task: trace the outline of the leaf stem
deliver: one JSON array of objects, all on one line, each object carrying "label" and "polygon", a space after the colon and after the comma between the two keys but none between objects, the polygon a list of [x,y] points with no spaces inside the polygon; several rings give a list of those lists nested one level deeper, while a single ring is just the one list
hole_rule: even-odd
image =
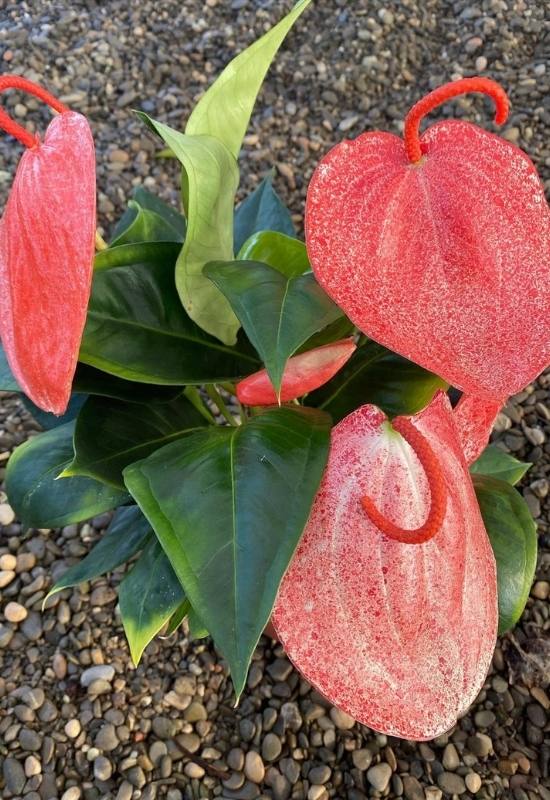
[{"label": "leaf stem", "polygon": [[211,424],[216,425],[216,420],[204,403],[196,386],[187,386],[183,393],[202,416]]},{"label": "leaf stem", "polygon": [[207,394],[217,407],[220,413],[231,426],[237,427],[239,424],[232,414],[231,414],[219,392],[214,384],[209,384],[205,386]]}]

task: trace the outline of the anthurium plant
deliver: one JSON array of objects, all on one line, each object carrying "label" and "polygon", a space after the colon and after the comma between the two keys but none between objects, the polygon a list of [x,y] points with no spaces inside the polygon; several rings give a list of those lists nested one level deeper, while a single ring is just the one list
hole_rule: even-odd
[{"label": "anthurium plant", "polygon": [[496,103],[498,123],[505,122],[509,102],[503,89],[489,79],[473,78],[445,85],[417,103],[405,119],[404,138],[376,131],[339,144],[321,160],[308,190],[305,243],[267,174],[238,206],[239,152],[266,71],[288,32],[311,2],[301,0],[282,21],[231,62],[196,105],[183,132],[138,112],[161,146],[182,163],[181,208],[174,208],[138,187],[107,243],[95,233],[93,146],[87,121],[23,78],[4,75],[0,88],[30,91],[58,112],[42,140],[0,113],[0,126],[26,146],[0,226],[0,330],[3,346],[0,389],[19,393],[44,430],[16,449],[8,464],[5,489],[23,525],[44,529],[71,524],[114,509],[111,525],[88,555],[62,575],[49,596],[131,562],[119,588],[120,613],[135,664],[156,634],[175,635],[185,619],[191,636],[210,636],[229,666],[238,699],[243,690],[252,653],[270,620],[294,665],[332,702],[375,730],[415,739],[427,739],[448,730],[476,697],[488,673],[496,636],[515,625],[527,601],[536,563],[536,528],[515,484],[529,467],[487,443],[493,421],[510,394],[526,386],[550,361],[549,211],[536,170],[522,150],[471,123],[446,120],[420,133],[420,120],[437,106],[462,93],[482,92]]}]

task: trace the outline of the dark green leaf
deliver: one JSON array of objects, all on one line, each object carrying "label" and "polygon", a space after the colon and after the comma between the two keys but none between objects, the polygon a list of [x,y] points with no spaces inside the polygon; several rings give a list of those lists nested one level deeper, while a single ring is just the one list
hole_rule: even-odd
[{"label": "dark green leaf", "polygon": [[248,239],[240,250],[237,258],[240,260],[261,262],[274,268],[289,278],[296,277],[311,269],[305,244],[297,239],[278,232],[270,231],[263,231],[255,234]]},{"label": "dark green leaf", "polygon": [[138,507],[134,505],[118,509],[105,533],[88,555],[64,573],[47,595],[46,600],[52,595],[62,590],[96,578],[119,567],[135,555],[142,547],[146,538],[152,534],[151,526]]},{"label": "dark green leaf", "polygon": [[156,212],[141,207],[133,200],[129,200],[129,208],[136,213],[131,223],[128,227],[117,239],[113,241],[111,246],[116,246],[126,244],[144,242],[157,242],[161,241],[174,242],[183,242],[183,237],[182,233],[177,231]]},{"label": "dark green leaf", "polygon": [[[299,0],[291,11],[276,25],[263,36],[232,60],[195,106],[186,126],[186,133],[193,135],[206,135],[217,137],[237,159],[256,99],[270,65],[290,29],[312,0]],[[171,143],[167,141],[168,146],[173,147]]]},{"label": "dark green leaf", "polygon": [[74,421],[33,437],[17,448],[9,460],[6,475],[6,490],[10,503],[24,526],[46,528],[58,527],[82,521],[123,504],[128,501],[128,495],[89,478],[79,477],[56,480],[58,476],[73,458],[73,443]]},{"label": "dark green leaf", "polygon": [[235,252],[239,252],[248,239],[253,235],[262,231],[276,231],[291,237],[295,235],[295,230],[290,213],[274,189],[272,183],[272,175],[267,175],[259,185],[235,210],[234,223],[234,242]]},{"label": "dark green leaf", "polygon": [[253,651],[269,618],[279,585],[305,526],[327,459],[330,433],[330,418],[317,410],[284,407],[273,409],[250,420],[246,425],[236,428],[210,428],[162,448],[147,459],[127,468],[124,474],[128,488],[150,521],[181,582],[192,605],[230,665],[237,694],[241,694]]},{"label": "dark green leaf", "polygon": [[[110,246],[131,242],[156,241],[162,241],[183,242],[186,226],[184,217],[173,208],[142,187],[137,187],[132,194],[133,200],[115,228]],[[141,212],[145,212],[143,220],[144,226],[136,222]]]},{"label": "dark green leaf", "polygon": [[122,379],[84,364],[79,363],[73,384],[73,391],[80,394],[100,396],[133,403],[162,403],[173,400],[181,394],[181,386],[159,386],[129,381]]},{"label": "dark green leaf", "polygon": [[443,380],[413,363],[373,342],[368,342],[359,348],[341,371],[325,386],[308,396],[307,403],[322,408],[330,413],[335,421],[339,421],[361,405],[370,403],[377,406],[390,416],[407,415],[415,414],[428,404],[437,390],[448,386]]},{"label": "dark green leaf", "polygon": [[140,112],[140,117],[154,130],[158,133],[174,152],[183,167],[182,192],[187,221],[187,234],[176,264],[176,286],[182,303],[188,314],[201,328],[228,345],[235,344],[239,323],[226,300],[213,285],[202,274],[203,267],[210,260],[225,260],[233,257],[233,212],[235,195],[239,180],[239,172],[236,160],[221,141],[210,136],[185,135],[159,122],[153,120]]},{"label": "dark green leaf", "polygon": [[119,603],[122,620],[133,662],[137,666],[146,647],[178,610],[185,599],[183,589],[162,548],[155,537],[151,537],[135,565],[119,585]]},{"label": "dark green leaf", "polygon": [[145,405],[92,397],[87,400],[77,419],[73,443],[75,454],[74,459],[64,471],[63,476],[87,476],[102,481],[115,487],[125,489],[121,471],[129,464],[144,458],[166,444],[206,425],[204,418],[182,394],[175,400],[166,403]]},{"label": "dark green leaf", "polygon": [[497,566],[499,617],[499,633],[501,634],[513,627],[520,617],[525,606],[534,577],[537,558],[537,544],[536,525],[522,496],[506,481],[483,475],[473,475],[473,481],[483,520],[493,548]]},{"label": "dark green leaf", "polygon": [[257,359],[242,348],[230,348],[204,333],[188,316],[182,307],[175,289],[173,260],[146,263],[142,261],[95,272],[86,326],[80,352],[80,361],[127,380],[153,384],[178,385],[207,383],[234,379],[252,371],[259,365]]},{"label": "dark green leaf", "polygon": [[518,460],[494,445],[489,445],[475,462],[470,467],[470,472],[476,474],[487,475],[507,482],[513,485],[519,481],[529,469],[533,465]]},{"label": "dark green leaf", "polygon": [[278,271],[262,263],[245,261],[213,262],[205,267],[205,273],[227,297],[251,342],[261,356],[275,389],[279,390],[287,359],[311,336],[342,316],[342,311],[328,298],[311,273],[292,278],[288,278]]}]

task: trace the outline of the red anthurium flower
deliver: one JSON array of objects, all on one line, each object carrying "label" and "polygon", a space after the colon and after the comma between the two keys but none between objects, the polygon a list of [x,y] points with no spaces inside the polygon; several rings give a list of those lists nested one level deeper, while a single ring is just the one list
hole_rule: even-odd
[{"label": "red anthurium flower", "polygon": [[417,103],[405,120],[404,140],[390,133],[372,132],[335,146],[320,163],[309,186],[306,211],[306,239],[311,264],[319,282],[356,325],[370,337],[445,378],[451,384],[467,392],[501,400],[524,387],[550,362],[550,214],[537,172],[526,154],[510,143],[470,123],[449,119],[435,124],[419,137],[420,120],[430,111],[448,99],[467,92],[483,92],[495,100],[498,124],[506,121],[509,100],[501,87],[489,79],[471,78],[447,84]]},{"label": "red anthurium flower", "polygon": [[[322,346],[293,357],[288,360],[283,374],[280,401],[288,402],[320,387],[330,380],[345,364],[357,348],[352,339],[347,339]],[[237,396],[240,402],[247,405],[271,405],[277,403],[277,396],[266,369],[264,369],[247,377],[237,384]]]},{"label": "red anthurium flower", "polygon": [[334,428],[328,465],[301,542],[280,589],[273,614],[274,625],[287,654],[304,676],[328,699],[363,724],[389,734],[417,740],[429,739],[447,731],[475,699],[489,670],[497,632],[497,592],[494,556],[482,521],[447,397],[440,392],[425,410],[412,418],[398,418],[391,424],[377,407],[365,405],[344,419]]},{"label": "red anthurium flower", "polygon": [[10,366],[22,390],[42,409],[58,414],[64,413],[68,402],[87,310],[92,276],[95,230],[95,166],[94,145],[89,125],[85,117],[68,109],[39,86],[17,76],[1,76],[0,91],[10,88],[18,88],[37,96],[59,113],[49,125],[43,140],[31,134],[0,111],[0,127],[20,140],[27,148],[20,161],[0,225],[0,333]]},{"label": "red anthurium flower", "polygon": [[461,398],[454,410],[454,422],[460,438],[467,463],[471,464],[479,457],[488,443],[491,432],[497,417],[502,407],[502,403],[489,400],[477,396],[464,394]]}]

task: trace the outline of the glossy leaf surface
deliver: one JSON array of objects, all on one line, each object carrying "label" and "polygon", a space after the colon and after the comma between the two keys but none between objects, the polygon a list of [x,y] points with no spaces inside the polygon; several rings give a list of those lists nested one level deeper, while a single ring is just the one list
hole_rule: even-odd
[{"label": "glossy leaf surface", "polygon": [[119,602],[121,615],[133,662],[137,666],[146,647],[181,606],[185,599],[185,595],[178,579],[157,539],[153,535],[148,541],[138,560],[119,586]]},{"label": "glossy leaf surface", "polygon": [[145,405],[98,398],[89,398],[80,412],[76,424],[73,443],[75,452],[74,459],[64,471],[64,476],[89,476],[118,488],[124,489],[122,471],[128,464],[142,459],[166,444],[202,427],[206,424],[204,419],[189,401],[182,395],[171,402]]},{"label": "glossy leaf surface", "polygon": [[238,253],[237,260],[254,261],[261,262],[276,269],[289,278],[295,277],[310,270],[310,266],[305,245],[302,241],[284,234],[269,230],[256,233],[248,239]]},{"label": "glossy leaf surface", "polygon": [[125,243],[151,241],[160,241],[183,242],[186,226],[185,219],[180,213],[148,191],[143,187],[137,187],[132,194],[133,199],[129,202],[128,207],[115,228],[110,245],[110,247]]},{"label": "glossy leaf surface", "polygon": [[117,510],[107,530],[84,558],[66,571],[46,596],[48,597],[62,590],[96,578],[119,567],[135,555],[141,548],[147,538],[152,536],[152,530],[148,521],[136,505],[123,507]]},{"label": "glossy leaf surface", "polygon": [[235,252],[238,253],[250,237],[261,231],[276,231],[291,237],[295,235],[295,228],[289,211],[273,188],[271,175],[267,175],[261,182],[255,190],[236,208],[234,218],[234,244]]},{"label": "glossy leaf surface", "polygon": [[416,413],[429,404],[438,389],[447,388],[444,381],[415,364],[373,342],[369,342],[361,346],[330,384],[309,396],[307,403],[324,409],[338,422],[363,403],[370,403],[377,406],[390,416],[409,415]]},{"label": "glossy leaf surface", "polygon": [[494,445],[488,445],[479,457],[470,467],[470,472],[473,474],[485,475],[508,483],[514,485],[521,479],[533,464],[526,462],[522,462]]},{"label": "glossy leaf surface", "polygon": [[236,261],[225,263],[212,262],[205,269],[205,273],[228,298],[248,337],[263,361],[275,388],[278,393],[287,360],[309,337],[342,316],[340,309],[328,298],[311,273],[289,279],[277,270],[258,262]]},{"label": "glossy leaf surface", "polygon": [[28,527],[54,528],[82,521],[123,504],[128,501],[128,494],[89,478],[79,477],[56,480],[59,475],[71,461],[74,454],[72,441],[74,429],[74,421],[33,437],[17,448],[9,460],[6,475],[6,490],[10,502],[22,524]]},{"label": "glossy leaf surface", "polygon": [[123,379],[153,384],[180,385],[229,380],[247,373],[258,364],[254,356],[226,346],[206,334],[191,320],[182,307],[175,289],[173,259],[126,264],[99,271],[95,274],[87,322],[80,354],[81,361]]},{"label": "glossy leaf surface", "polygon": [[237,695],[243,690],[252,653],[268,620],[280,581],[302,533],[328,454],[330,418],[316,409],[278,408],[255,417],[240,428],[210,428],[162,448],[147,459],[127,468],[124,473],[127,486],[151,523],[181,582],[192,605],[230,666]]},{"label": "glossy leaf surface", "polygon": [[484,523],[493,548],[497,566],[499,617],[499,635],[513,627],[519,619],[526,604],[535,573],[537,557],[537,542],[536,525],[522,496],[508,482],[487,476],[473,475],[474,485]]}]

